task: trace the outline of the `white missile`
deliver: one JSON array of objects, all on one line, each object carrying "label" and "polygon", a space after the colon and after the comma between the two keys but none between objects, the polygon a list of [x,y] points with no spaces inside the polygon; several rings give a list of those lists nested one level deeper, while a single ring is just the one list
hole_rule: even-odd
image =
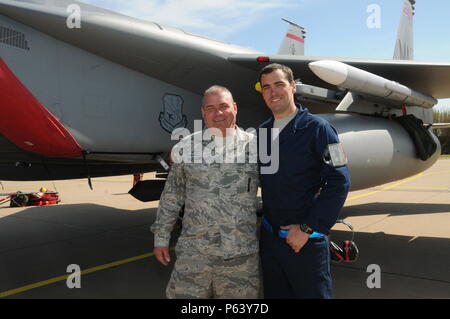
[{"label": "white missile", "polygon": [[411,89],[397,82],[386,79],[382,77],[346,64],[338,61],[324,60],[309,63],[309,68],[320,78],[326,82],[353,91],[378,97],[384,98],[397,105],[419,106],[425,108],[431,108],[439,102],[433,97]]}]

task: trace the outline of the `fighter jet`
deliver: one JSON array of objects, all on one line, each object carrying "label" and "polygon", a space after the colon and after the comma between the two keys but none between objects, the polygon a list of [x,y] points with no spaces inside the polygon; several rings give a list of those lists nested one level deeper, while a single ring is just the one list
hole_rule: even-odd
[{"label": "fighter jet", "polygon": [[[276,62],[288,65],[300,79],[297,86],[298,99],[311,111],[328,120],[337,130],[347,155],[353,191],[405,178],[420,173],[434,164],[441,153],[440,143],[431,130],[433,122],[430,113],[438,98],[450,98],[450,63],[423,62],[397,59],[387,60],[304,56],[283,54],[269,54],[203,37],[178,29],[133,18],[73,0],[0,0],[0,172],[0,180],[31,180],[66,179],[139,173],[157,169],[176,142],[170,132],[181,127],[194,132],[194,120],[200,119],[201,92],[213,84],[223,85],[231,90],[239,106],[238,123],[242,128],[257,127],[269,114],[259,93],[254,89],[258,71],[268,63]],[[402,32],[399,36],[400,52],[411,52],[411,29],[401,26]],[[402,13],[408,23],[413,20],[414,0],[406,0]]]}]

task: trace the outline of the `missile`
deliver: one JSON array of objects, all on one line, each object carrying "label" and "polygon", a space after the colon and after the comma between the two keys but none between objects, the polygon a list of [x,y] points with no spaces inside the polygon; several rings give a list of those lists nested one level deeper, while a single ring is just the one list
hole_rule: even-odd
[{"label": "missile", "polygon": [[430,96],[412,89],[399,83],[387,79],[369,72],[346,64],[338,61],[324,60],[309,63],[309,67],[313,73],[326,82],[349,90],[385,99],[392,103],[400,107],[403,105],[414,106],[418,106],[429,109],[438,103],[436,99]]}]

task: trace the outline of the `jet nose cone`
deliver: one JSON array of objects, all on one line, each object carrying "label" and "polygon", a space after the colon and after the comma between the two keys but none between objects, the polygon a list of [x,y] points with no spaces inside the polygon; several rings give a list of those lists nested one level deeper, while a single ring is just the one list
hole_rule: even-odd
[{"label": "jet nose cone", "polygon": [[336,85],[340,85],[347,80],[348,73],[348,69],[346,65],[337,61],[333,61],[323,60],[309,63],[309,67],[312,71],[316,75],[323,80],[331,84]]}]

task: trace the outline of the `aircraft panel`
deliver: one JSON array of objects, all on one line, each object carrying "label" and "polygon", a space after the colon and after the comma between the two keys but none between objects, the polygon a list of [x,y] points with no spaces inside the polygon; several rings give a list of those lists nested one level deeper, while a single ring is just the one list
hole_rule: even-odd
[{"label": "aircraft panel", "polygon": [[[153,78],[57,40],[5,17],[0,15],[0,26],[8,27],[24,34],[31,50],[26,50],[0,42],[0,54],[8,66],[25,86],[71,133],[84,149],[94,152],[148,152],[156,150],[163,152],[168,151],[175,141],[171,141],[169,132],[177,125],[187,127],[190,131],[194,130],[193,121],[201,118],[200,112],[201,100],[200,96]],[[167,117],[168,110],[172,112],[175,119],[162,122],[161,117]],[[171,101],[164,97],[168,95],[173,97]],[[176,121],[177,116],[180,120]]]}]

